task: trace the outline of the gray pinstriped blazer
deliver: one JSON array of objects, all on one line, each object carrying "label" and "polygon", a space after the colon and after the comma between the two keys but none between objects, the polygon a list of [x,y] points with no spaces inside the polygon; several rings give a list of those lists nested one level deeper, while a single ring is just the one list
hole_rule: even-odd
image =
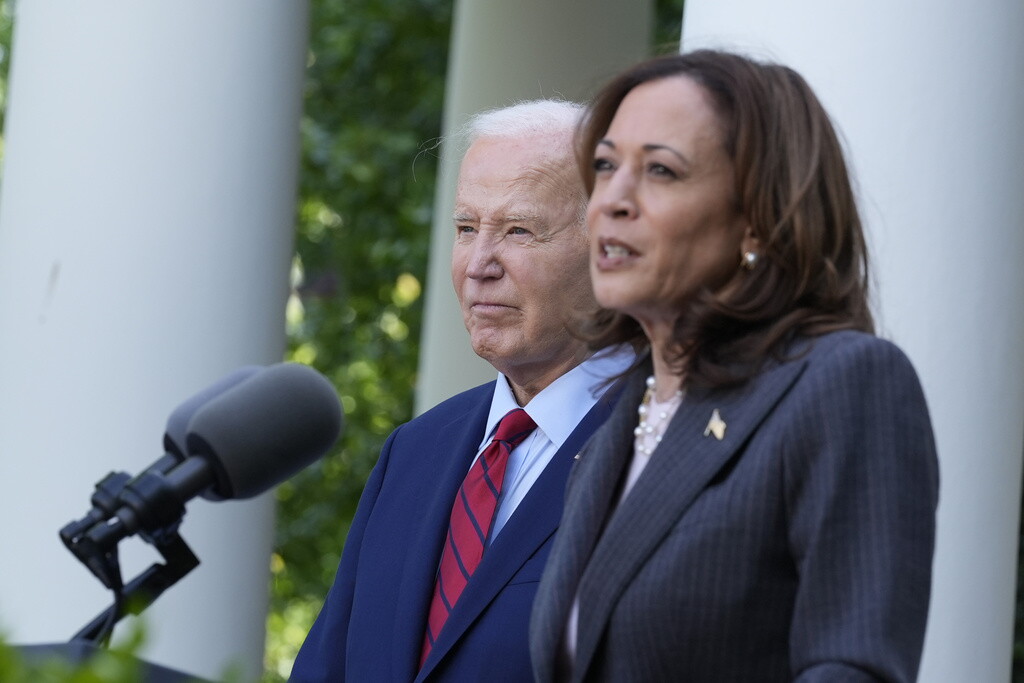
[{"label": "gray pinstriped blazer", "polygon": [[[557,665],[569,609],[578,590],[580,605],[577,647],[571,681],[671,681],[727,683],[733,681],[912,681],[916,677],[928,608],[938,487],[938,468],[931,426],[920,384],[906,356],[894,345],[863,333],[840,332],[817,338],[806,355],[772,366],[738,390],[688,393],[640,479],[620,506],[613,510],[632,452],[632,432],[649,365],[631,377],[613,415],[585,446],[570,477],[561,525],[534,604],[530,642],[535,676],[539,682],[568,679]],[[728,426],[722,441],[703,433],[715,408]]]}]

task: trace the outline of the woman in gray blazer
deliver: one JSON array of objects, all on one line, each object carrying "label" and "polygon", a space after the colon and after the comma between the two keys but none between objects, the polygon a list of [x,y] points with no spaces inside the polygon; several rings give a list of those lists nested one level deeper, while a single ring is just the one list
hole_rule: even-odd
[{"label": "woman in gray blazer", "polygon": [[606,310],[591,326],[594,347],[630,342],[641,356],[610,419],[580,453],[570,478],[562,521],[534,606],[530,638],[538,681],[913,681],[917,673],[929,601],[939,475],[932,431],[917,375],[899,348],[874,336],[867,298],[867,260],[864,237],[840,144],[826,113],[801,76],[785,67],[722,52],[700,51],[650,60],[621,74],[598,94],[578,134],[578,156],[590,195],[591,273],[598,301]]}]

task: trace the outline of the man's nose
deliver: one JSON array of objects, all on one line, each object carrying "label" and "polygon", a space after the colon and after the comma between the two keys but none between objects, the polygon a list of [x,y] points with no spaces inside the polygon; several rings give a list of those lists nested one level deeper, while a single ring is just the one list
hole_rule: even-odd
[{"label": "man's nose", "polygon": [[474,279],[500,278],[504,272],[501,263],[501,246],[493,240],[485,238],[476,240],[473,246],[467,269],[467,276]]}]

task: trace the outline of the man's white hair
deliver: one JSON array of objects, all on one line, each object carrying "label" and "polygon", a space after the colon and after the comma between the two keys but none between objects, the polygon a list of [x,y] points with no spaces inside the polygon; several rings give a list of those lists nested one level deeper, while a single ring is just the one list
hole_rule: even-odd
[{"label": "man's white hair", "polygon": [[[585,106],[574,102],[551,99],[520,101],[509,106],[488,110],[474,115],[459,132],[464,152],[478,140],[485,139],[521,140],[540,137],[551,138],[552,144],[548,151],[561,168],[564,163],[575,171],[575,160],[573,152],[573,142],[575,131],[586,110]],[[576,203],[576,222],[581,226],[585,225],[587,197],[581,180],[575,183],[578,189],[565,199]]]},{"label": "man's white hair", "polygon": [[469,145],[481,138],[495,138],[516,139],[540,136],[564,136],[567,144],[571,144],[572,136],[585,110],[583,105],[573,102],[551,99],[542,99],[521,102],[505,107],[488,110],[477,114],[470,119],[465,128],[465,136]]}]

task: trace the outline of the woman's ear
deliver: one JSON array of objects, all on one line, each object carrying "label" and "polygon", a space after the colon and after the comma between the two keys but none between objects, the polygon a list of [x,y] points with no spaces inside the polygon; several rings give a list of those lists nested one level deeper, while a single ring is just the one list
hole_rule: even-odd
[{"label": "woman's ear", "polygon": [[740,247],[740,264],[743,269],[748,270],[753,270],[762,254],[762,245],[760,240],[754,233],[753,229],[748,225],[745,230]]},{"label": "woman's ear", "polygon": [[761,256],[762,246],[761,241],[754,233],[753,229],[748,225],[744,231],[744,235],[741,241],[741,253],[751,252]]}]

